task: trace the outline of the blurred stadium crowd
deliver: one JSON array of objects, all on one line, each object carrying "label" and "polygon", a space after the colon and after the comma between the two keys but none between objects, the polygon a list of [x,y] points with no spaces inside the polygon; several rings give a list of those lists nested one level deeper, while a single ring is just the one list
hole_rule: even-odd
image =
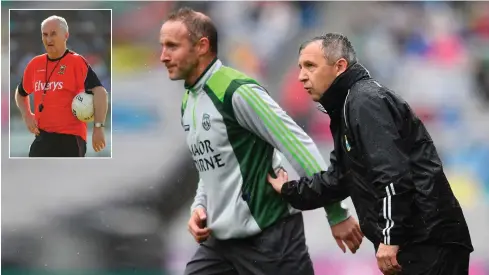
[{"label": "blurred stadium crowd", "polygon": [[[394,3],[358,4],[362,8],[350,9],[351,4],[329,4],[335,7],[335,14],[342,14],[326,25],[328,30],[340,31],[348,35],[355,46],[361,62],[366,65],[374,77],[403,96],[411,105],[429,129],[452,177],[453,188],[458,189],[460,200],[469,207],[477,202],[474,198],[473,194],[488,194],[489,186],[489,171],[484,167],[489,157],[489,99],[489,4],[480,2],[427,3],[421,2]],[[292,66],[283,81],[280,97],[284,107],[293,117],[297,117],[318,142],[331,142],[331,135],[324,130],[328,122],[322,114],[314,111],[307,95],[300,92],[300,85],[293,76],[297,75],[297,69]]]},{"label": "blurred stadium crowd", "polygon": [[[70,36],[68,40],[68,48],[84,56],[98,76],[100,80],[110,94],[111,88],[110,74],[111,66],[111,14],[110,10],[100,11],[90,11],[84,10],[76,11],[43,11],[15,10],[10,13],[10,102],[11,134],[16,137],[12,139],[11,156],[26,156],[33,138],[26,130],[23,121],[15,104],[14,91],[19,82],[28,63],[32,58],[45,52],[41,39],[40,24],[46,18],[52,15],[58,15],[66,18],[69,28]],[[110,156],[110,144],[109,147],[97,156]],[[96,156],[90,145],[87,151],[87,156]],[[107,120],[110,122],[110,108]],[[33,96],[31,96],[31,106],[33,106]],[[107,138],[110,143],[110,134]],[[106,131],[110,133],[110,127]],[[8,111],[7,107],[4,111]]]},{"label": "blurred stadium crowd", "polygon": [[[185,144],[179,121],[179,104],[183,90],[181,84],[168,81],[159,60],[158,32],[163,19],[169,12],[182,6],[189,6],[210,15],[217,24],[220,36],[219,52],[224,63],[242,70],[260,80],[281,105],[315,140],[327,159],[332,146],[327,116],[317,111],[297,79],[297,57],[299,44],[308,38],[326,32],[341,32],[349,36],[357,50],[360,62],[367,66],[373,76],[403,96],[427,125],[441,155],[453,189],[464,209],[476,250],[472,256],[471,275],[489,274],[489,170],[486,165],[489,161],[489,3],[481,2],[371,2],[245,2],[99,2],[79,4],[65,3],[66,7],[113,8],[113,99],[114,159],[109,163],[77,164],[78,169],[90,169],[94,175],[84,180],[72,181],[68,172],[50,179],[48,189],[33,195],[17,186],[31,187],[12,172],[7,181],[2,177],[2,207],[2,215],[10,218],[2,221],[2,270],[7,262],[11,268],[37,268],[37,272],[48,269],[99,269],[101,274],[119,274],[139,270],[141,274],[181,274],[186,262],[194,251],[195,245],[186,229],[189,207],[196,187],[197,177]],[[306,234],[317,274],[378,274],[371,244],[366,240],[357,255],[342,255],[332,239],[322,210],[305,212]],[[30,213],[25,205],[23,211],[16,206],[23,197],[26,205],[40,206],[36,216],[47,217],[49,224],[37,220],[17,222],[19,213]],[[86,48],[96,56],[100,49],[95,38],[81,38],[79,52]],[[26,163],[7,162],[11,172],[26,169]],[[17,73],[24,56],[17,55],[18,64],[13,64],[12,73]],[[20,224],[30,224],[34,229],[21,234]],[[60,201],[57,206],[44,207],[53,196]],[[5,25],[2,20],[2,45],[6,44],[4,31]],[[2,137],[5,132],[5,114],[2,114]],[[2,99],[8,96],[2,83]],[[30,46],[41,47],[40,41],[34,41]],[[30,163],[32,170],[44,169]],[[94,64],[108,62],[95,58]],[[17,8],[23,3],[9,3]],[[76,25],[67,18],[71,28]],[[68,179],[72,186],[65,186]]]}]

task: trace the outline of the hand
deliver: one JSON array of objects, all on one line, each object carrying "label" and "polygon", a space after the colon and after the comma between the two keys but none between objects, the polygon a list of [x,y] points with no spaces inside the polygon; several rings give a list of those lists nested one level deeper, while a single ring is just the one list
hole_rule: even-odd
[{"label": "hand", "polygon": [[94,129],[93,127],[92,141],[92,145],[95,152],[99,152],[103,150],[105,147],[105,136],[104,131],[102,127],[95,127]]},{"label": "hand", "polygon": [[344,243],[345,243],[353,254],[356,253],[362,242],[363,236],[364,236],[357,221],[353,217],[349,217],[349,218],[331,227],[332,234],[336,241],[338,245],[345,254],[346,250]]},{"label": "hand", "polygon": [[198,207],[193,211],[191,216],[188,222],[188,229],[196,241],[196,242],[200,243],[204,241],[209,237],[210,233],[210,229],[205,226],[206,218],[207,218],[205,209],[201,207]]},{"label": "hand", "polygon": [[284,184],[288,181],[288,177],[287,172],[284,171],[286,170],[280,169],[277,174],[277,178],[274,178],[269,174],[267,177],[268,182],[270,183],[276,192],[281,193],[281,189]]},{"label": "hand", "polygon": [[23,118],[24,122],[28,130],[32,133],[36,135],[38,135],[40,134],[35,116],[33,113],[29,112],[23,116]]},{"label": "hand", "polygon": [[376,254],[377,262],[379,268],[383,274],[396,274],[401,271],[401,267],[397,260],[397,254],[400,246],[394,245],[386,245],[381,243]]}]

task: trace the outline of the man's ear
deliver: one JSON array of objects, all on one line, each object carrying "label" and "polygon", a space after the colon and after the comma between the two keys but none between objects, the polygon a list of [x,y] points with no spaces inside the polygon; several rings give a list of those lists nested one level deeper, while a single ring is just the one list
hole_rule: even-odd
[{"label": "man's ear", "polygon": [[335,64],[337,72],[337,76],[343,73],[347,69],[349,65],[347,60],[343,58],[340,58]]},{"label": "man's ear", "polygon": [[67,31],[65,34],[65,40],[68,40],[69,37],[69,33]]},{"label": "man's ear", "polygon": [[199,55],[203,55],[207,54],[210,50],[210,42],[208,38],[207,37],[203,37],[199,39],[198,44],[199,48],[198,51]]}]

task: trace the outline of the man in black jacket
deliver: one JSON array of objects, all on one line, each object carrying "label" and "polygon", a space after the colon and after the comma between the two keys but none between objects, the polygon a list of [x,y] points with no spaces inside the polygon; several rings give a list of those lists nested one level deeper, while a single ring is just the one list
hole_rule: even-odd
[{"label": "man in black jacket", "polygon": [[320,103],[331,119],[330,127],[334,141],[334,149],[331,155],[331,164],[328,170],[307,178],[287,182],[287,175],[282,173],[276,179],[269,177],[270,183],[293,207],[304,210],[319,208],[325,204],[342,200],[350,196],[357,212],[363,234],[375,245],[378,267],[385,274],[458,274],[468,274],[469,256],[473,249],[467,225],[461,208],[451,189],[443,170],[442,164],[432,140],[423,124],[416,116],[405,101],[372,78],[364,67],[358,63],[355,52],[349,40],[341,34],[328,34],[306,42],[301,46],[299,60],[300,74],[299,78],[312,99]]}]

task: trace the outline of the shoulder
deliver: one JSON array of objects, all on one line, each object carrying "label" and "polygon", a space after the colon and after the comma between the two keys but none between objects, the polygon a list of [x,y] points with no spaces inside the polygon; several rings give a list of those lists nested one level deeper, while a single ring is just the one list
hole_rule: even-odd
[{"label": "shoulder", "polygon": [[239,71],[229,67],[225,66],[221,66],[207,81],[205,85],[209,91],[213,93],[222,103],[227,98],[231,99],[236,91],[242,86],[245,85],[248,87],[250,85],[260,85],[257,81],[243,73]]},{"label": "shoulder", "polygon": [[242,84],[232,96],[230,105],[232,105],[233,110],[243,113],[253,114],[257,114],[262,116],[262,117],[271,115],[273,113],[282,113],[280,106],[279,106],[269,94],[265,88],[257,84]]},{"label": "shoulder", "polygon": [[47,59],[46,54],[41,54],[43,55],[38,55],[32,58],[27,64],[24,70],[24,75],[32,73],[32,70],[35,70],[44,69],[46,65]]},{"label": "shoulder", "polygon": [[388,112],[392,114],[406,111],[409,107],[406,101],[393,91],[372,79],[368,80],[362,81],[353,86],[348,97],[346,106],[348,113],[355,113],[360,115],[363,111],[372,112]]},{"label": "shoulder", "polygon": [[248,101],[254,101],[252,102],[260,101],[264,101],[262,100],[268,101],[267,99],[269,96],[268,91],[262,86],[256,83],[246,83],[241,85],[240,85],[236,91],[233,95],[233,98],[239,97],[240,98],[245,98],[247,102]]},{"label": "shoulder", "polygon": [[88,67],[89,65],[88,60],[87,62],[86,58],[79,54],[71,50],[69,50],[68,54],[67,54],[72,61],[77,64],[84,65]]},{"label": "shoulder", "polygon": [[28,62],[27,67],[35,66],[41,64],[45,64],[47,59],[47,54],[42,54],[34,57]]},{"label": "shoulder", "polygon": [[40,54],[42,55],[38,55],[32,58],[30,62],[30,63],[33,62],[42,62],[46,60],[47,58],[47,54]]},{"label": "shoulder", "polygon": [[388,100],[394,93],[374,79],[368,79],[357,82],[350,90],[347,100],[347,104],[354,107],[359,107],[370,102],[374,102],[379,103]]}]

